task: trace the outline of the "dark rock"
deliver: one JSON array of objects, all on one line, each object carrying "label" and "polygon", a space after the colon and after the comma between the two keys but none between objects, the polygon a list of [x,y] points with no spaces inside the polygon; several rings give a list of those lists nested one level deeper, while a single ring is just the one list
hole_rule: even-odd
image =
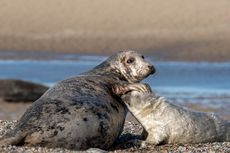
[{"label": "dark rock", "polygon": [[48,90],[48,87],[43,85],[31,82],[19,80],[7,79],[3,79],[1,80],[0,81],[0,99],[3,99],[4,101],[11,102],[32,102],[36,100],[41,97],[42,94],[47,90]]}]

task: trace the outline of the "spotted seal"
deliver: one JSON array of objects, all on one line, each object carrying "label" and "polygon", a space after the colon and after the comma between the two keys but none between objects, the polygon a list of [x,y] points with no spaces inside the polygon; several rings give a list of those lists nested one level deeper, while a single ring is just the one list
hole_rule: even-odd
[{"label": "spotted seal", "polygon": [[[157,145],[167,143],[171,144],[186,143],[200,143],[217,142],[230,141],[230,122],[221,118],[217,114],[211,113],[197,112],[172,103],[171,103],[162,97],[155,96],[153,92],[152,94],[149,86],[143,85],[135,85],[130,84],[124,88],[122,87],[113,90],[119,93],[123,89],[122,93],[129,91],[132,91],[123,95],[122,99],[125,103],[130,111],[142,125],[147,132],[146,142]],[[147,88],[144,91],[143,88]]]},{"label": "spotted seal", "polygon": [[48,89],[48,87],[40,84],[34,83],[29,81],[10,79],[1,79],[0,82],[0,99],[3,99],[4,101],[11,102],[31,102],[36,100],[42,96]]},{"label": "spotted seal", "polygon": [[18,122],[15,128],[4,136],[0,141],[0,145],[19,145],[24,144],[30,146],[34,146],[59,147],[78,150],[82,150],[90,148],[97,148],[106,149],[110,147],[122,131],[125,118],[127,112],[126,108],[119,98],[114,94],[111,88],[114,84],[122,84],[139,82],[154,72],[154,66],[145,60],[143,56],[135,51],[122,51],[108,58],[108,59],[91,70],[78,76],[66,79],[56,84],[45,93],[36,101],[32,105],[24,114]]}]

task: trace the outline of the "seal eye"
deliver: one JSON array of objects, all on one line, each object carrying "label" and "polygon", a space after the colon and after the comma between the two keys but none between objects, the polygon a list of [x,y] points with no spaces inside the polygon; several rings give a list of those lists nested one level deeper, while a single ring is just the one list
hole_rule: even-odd
[{"label": "seal eye", "polygon": [[134,62],[134,58],[131,58],[126,61],[129,65],[130,64]]},{"label": "seal eye", "polygon": [[142,55],[141,58],[144,59],[146,58]]}]

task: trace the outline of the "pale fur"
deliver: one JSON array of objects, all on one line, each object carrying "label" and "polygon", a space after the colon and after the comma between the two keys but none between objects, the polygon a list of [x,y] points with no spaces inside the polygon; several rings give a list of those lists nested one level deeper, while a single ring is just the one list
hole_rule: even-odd
[{"label": "pale fur", "polygon": [[177,143],[200,143],[215,142],[230,141],[230,122],[223,119],[214,113],[210,113],[198,112],[190,110],[178,105],[171,103],[162,97],[157,97],[152,93],[145,93],[137,91],[131,91],[131,92],[122,96],[122,100],[124,101],[127,106],[129,110],[144,127],[148,134],[146,141],[156,145],[164,143],[168,143],[172,144]]}]

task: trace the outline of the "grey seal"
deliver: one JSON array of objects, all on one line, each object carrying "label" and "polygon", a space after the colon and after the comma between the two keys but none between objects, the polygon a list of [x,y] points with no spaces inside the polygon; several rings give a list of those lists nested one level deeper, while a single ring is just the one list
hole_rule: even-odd
[{"label": "grey seal", "polygon": [[138,82],[154,72],[154,67],[150,63],[146,61],[142,55],[134,51],[122,51],[108,58],[108,59],[91,70],[78,76],[66,79],[58,83],[51,88],[39,99],[33,103],[31,107],[27,110],[18,122],[15,128],[4,136],[0,141],[0,145],[19,145],[24,144],[30,146],[34,146],[36,145],[48,147],[59,147],[78,150],[84,150],[90,148],[108,149],[114,142],[122,131],[127,110],[125,106],[117,96],[113,92],[111,88],[115,84],[126,84]]},{"label": "grey seal", "polygon": [[37,83],[34,83],[29,81],[10,79],[1,79],[0,82],[0,99],[1,97],[4,101],[11,102],[32,102],[40,98],[48,89],[49,88],[45,86]]},{"label": "grey seal", "polygon": [[152,94],[149,86],[144,84],[137,84],[133,85],[131,84],[125,87],[120,86],[113,90],[115,91],[125,93],[127,94],[122,95],[122,99],[130,111],[142,125],[147,133],[146,138],[146,142],[155,145],[167,143],[172,144],[181,143],[183,144],[188,143],[200,143],[217,142],[230,141],[230,122],[222,118],[214,113],[207,113],[194,111],[172,103],[168,101],[163,97],[157,96],[153,93]]}]

